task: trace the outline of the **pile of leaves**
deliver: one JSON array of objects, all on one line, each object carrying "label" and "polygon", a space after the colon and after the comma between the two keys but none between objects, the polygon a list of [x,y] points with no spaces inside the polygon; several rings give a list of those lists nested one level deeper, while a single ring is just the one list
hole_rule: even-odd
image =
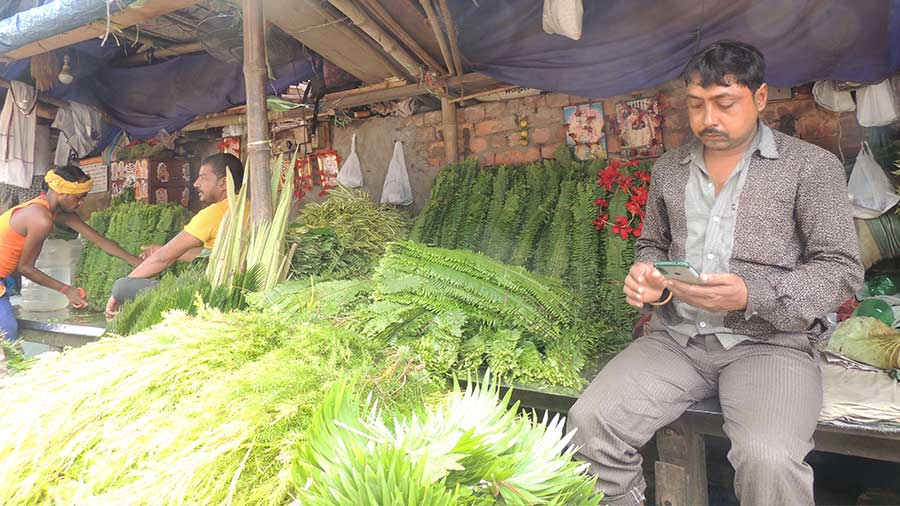
[{"label": "pile of leaves", "polygon": [[392,243],[371,278],[314,283],[302,280],[288,282],[267,293],[251,297],[251,303],[261,310],[283,315],[308,314],[331,318],[335,323],[388,346],[408,346],[424,363],[429,374],[441,382],[455,375],[478,374],[487,368],[504,381],[528,385],[553,385],[570,389],[580,388],[585,381],[580,374],[589,351],[618,346],[605,326],[580,320],[575,309],[575,295],[557,280],[532,274],[520,267],[509,266],[474,252],[427,247],[413,242]]},{"label": "pile of leaves", "polygon": [[500,400],[497,388],[486,378],[480,387],[469,385],[463,394],[458,387],[437,406],[408,417],[388,419],[373,402],[360,403],[351,386],[337,385],[333,387],[314,416],[307,443],[293,471],[294,482],[299,491],[299,503],[312,506],[343,504],[378,506],[392,504],[421,505],[490,505],[521,506],[544,504],[578,506],[599,505],[603,496],[593,490],[595,479],[584,474],[584,467],[571,460],[574,450],[567,445],[572,435],[564,436],[564,420],[558,417],[538,419],[536,415],[521,417],[516,416],[518,405],[509,406],[509,394]]},{"label": "pile of leaves", "polygon": [[374,204],[370,195],[362,190],[338,186],[330,190],[328,199],[320,203],[311,203],[304,206],[298,218],[288,227],[287,242],[296,245],[291,262],[291,274],[295,277],[306,279],[313,275],[320,280],[353,278],[370,274],[372,267],[382,255],[388,242],[405,239],[409,229],[409,218],[393,206]]},{"label": "pile of leaves", "polygon": [[[142,246],[155,244],[162,245],[179,233],[191,218],[190,210],[174,204],[146,204],[133,201],[118,203],[104,210],[93,212],[87,223],[100,234],[116,242],[129,253],[139,256]],[[95,309],[104,307],[115,280],[128,275],[133,268],[125,261],[107,254],[92,243],[86,242],[76,276],[76,283],[85,290],[88,300]],[[185,266],[176,264],[171,270],[177,274]]]},{"label": "pile of leaves", "polygon": [[444,390],[428,381],[407,358],[349,330],[312,319],[287,320],[256,312],[223,313],[202,308],[196,318],[176,312],[155,328],[129,337],[104,340],[58,354],[44,354],[25,372],[6,379],[0,391],[0,402],[9,407],[0,414],[0,504],[77,504],[81,505],[182,504],[285,505],[296,495],[290,473],[299,447],[305,444],[313,416],[330,386],[358,382],[360,396],[372,396],[391,416],[408,413]]},{"label": "pile of leaves", "polygon": [[[625,301],[621,286],[634,258],[633,249],[635,235],[641,232],[634,225],[625,241],[613,233],[613,225],[605,229],[598,222],[598,206],[605,212],[629,216],[631,194],[616,192],[601,183],[601,176],[607,168],[605,160],[579,161],[574,159],[569,148],[563,144],[555,153],[555,159],[537,163],[481,168],[472,160],[449,165],[442,170],[435,182],[429,202],[415,222],[410,238],[415,241],[445,248],[466,249],[483,253],[497,260],[521,267],[538,274],[560,279],[577,294],[577,306],[580,317],[585,320],[597,320],[614,327],[621,336],[629,335],[637,314]],[[648,165],[615,162],[616,174],[637,186],[643,180],[634,176],[635,171],[645,175]]]}]

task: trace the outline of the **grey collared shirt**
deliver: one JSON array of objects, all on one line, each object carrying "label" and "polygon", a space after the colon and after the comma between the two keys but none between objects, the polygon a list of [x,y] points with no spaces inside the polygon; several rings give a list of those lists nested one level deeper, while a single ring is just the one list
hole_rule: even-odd
[{"label": "grey collared shirt", "polygon": [[[778,153],[771,130],[760,122],[755,136],[750,146],[718,194],[705,166],[703,145],[696,140],[689,153],[680,163],[690,168],[685,193],[685,213],[687,229],[685,244],[686,260],[702,273],[728,273],[734,240],[735,220],[742,190],[746,181],[750,163],[753,155],[769,159],[778,159]],[[674,303],[678,318],[666,325],[666,331],[684,347],[692,336],[714,334],[724,348],[728,349],[750,337],[736,333],[724,324],[726,313],[702,310],[676,299]]]}]

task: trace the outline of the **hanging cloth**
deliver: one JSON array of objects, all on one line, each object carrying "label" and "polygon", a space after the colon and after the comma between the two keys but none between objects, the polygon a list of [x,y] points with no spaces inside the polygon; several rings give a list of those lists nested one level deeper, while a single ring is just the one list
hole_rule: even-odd
[{"label": "hanging cloth", "polygon": [[31,86],[14,80],[10,86],[3,109],[0,113],[0,182],[24,188],[31,188],[34,168],[35,140],[36,121],[37,117],[35,110],[37,98],[35,91]]},{"label": "hanging cloth", "polygon": [[75,102],[70,102],[68,107],[59,108],[52,127],[61,130],[54,160],[55,166],[64,166],[68,164],[71,152],[75,152],[78,158],[82,158],[88,155],[96,146],[99,140],[102,118],[99,112],[85,105]]}]

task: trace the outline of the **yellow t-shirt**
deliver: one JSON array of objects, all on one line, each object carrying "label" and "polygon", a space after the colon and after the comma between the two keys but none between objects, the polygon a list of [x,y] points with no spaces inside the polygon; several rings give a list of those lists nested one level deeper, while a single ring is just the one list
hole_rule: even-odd
[{"label": "yellow t-shirt", "polygon": [[219,229],[223,218],[228,209],[228,202],[227,199],[220,202],[210,205],[198,212],[184,228],[183,230],[203,243],[204,248],[213,248],[215,244]]}]

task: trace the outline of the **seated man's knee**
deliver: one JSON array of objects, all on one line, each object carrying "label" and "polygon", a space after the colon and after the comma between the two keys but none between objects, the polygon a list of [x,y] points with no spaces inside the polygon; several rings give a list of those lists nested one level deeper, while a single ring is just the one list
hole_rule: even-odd
[{"label": "seated man's knee", "polygon": [[776,473],[785,473],[802,463],[806,452],[792,449],[798,446],[773,438],[769,439],[764,437],[750,437],[732,440],[732,446],[728,456],[737,472],[752,475]]}]

